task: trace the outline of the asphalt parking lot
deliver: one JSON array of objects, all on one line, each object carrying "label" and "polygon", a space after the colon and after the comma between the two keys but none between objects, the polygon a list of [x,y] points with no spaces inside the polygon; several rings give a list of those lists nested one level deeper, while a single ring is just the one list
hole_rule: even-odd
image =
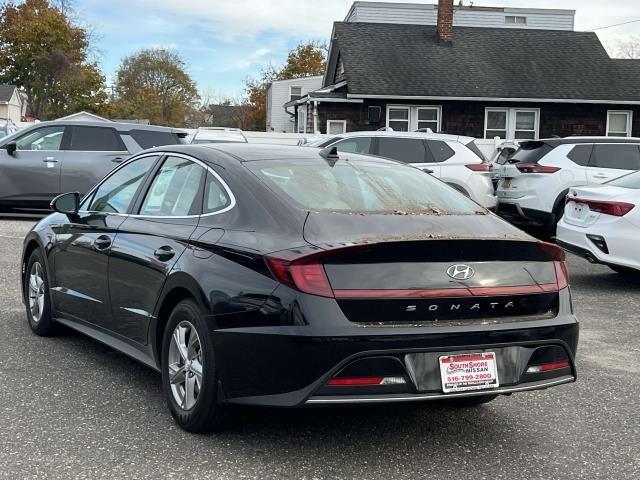
[{"label": "asphalt parking lot", "polygon": [[227,432],[202,437],[182,432],[173,422],[162,399],[159,375],[95,341],[69,331],[50,339],[36,337],[29,330],[19,292],[19,261],[22,239],[33,221],[0,219],[0,478],[109,478],[334,479],[486,479],[640,479],[640,333],[640,281],[626,280],[602,266],[595,266],[573,256],[569,261],[576,312],[582,323],[578,358],[579,382],[549,390],[502,397],[484,407],[462,411],[426,403],[353,408],[298,410],[255,409],[237,411]]}]

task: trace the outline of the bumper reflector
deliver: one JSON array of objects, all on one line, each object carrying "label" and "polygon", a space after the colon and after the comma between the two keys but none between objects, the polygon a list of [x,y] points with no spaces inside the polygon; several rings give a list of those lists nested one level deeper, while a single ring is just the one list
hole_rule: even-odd
[{"label": "bumper reflector", "polygon": [[403,377],[346,377],[344,378],[332,378],[327,383],[328,386],[369,386],[399,385],[407,383]]},{"label": "bumper reflector", "polygon": [[538,365],[528,367],[526,373],[540,373],[562,369],[571,367],[569,361],[560,361]]}]

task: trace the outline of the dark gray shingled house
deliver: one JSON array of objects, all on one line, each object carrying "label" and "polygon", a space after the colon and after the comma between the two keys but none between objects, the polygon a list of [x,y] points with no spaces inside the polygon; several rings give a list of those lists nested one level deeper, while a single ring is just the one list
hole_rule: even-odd
[{"label": "dark gray shingled house", "polygon": [[537,28],[454,26],[453,18],[456,11],[451,0],[441,0],[439,4],[430,6],[437,11],[437,25],[347,21],[334,23],[327,66],[322,88],[286,105],[295,108],[300,132],[339,133],[343,131],[372,130],[387,126],[403,131],[422,128],[483,138],[501,137],[521,139],[576,135],[640,136],[640,60],[611,59],[595,33]]}]

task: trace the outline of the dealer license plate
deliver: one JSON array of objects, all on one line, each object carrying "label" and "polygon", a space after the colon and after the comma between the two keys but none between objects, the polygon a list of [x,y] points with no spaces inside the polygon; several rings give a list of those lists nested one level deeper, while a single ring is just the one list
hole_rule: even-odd
[{"label": "dealer license plate", "polygon": [[511,178],[503,178],[503,188],[510,188],[511,184]]},{"label": "dealer license plate", "polygon": [[441,356],[439,360],[443,393],[460,392],[498,388],[499,384],[496,365],[496,354],[493,352],[484,352],[480,353],[464,354]]}]

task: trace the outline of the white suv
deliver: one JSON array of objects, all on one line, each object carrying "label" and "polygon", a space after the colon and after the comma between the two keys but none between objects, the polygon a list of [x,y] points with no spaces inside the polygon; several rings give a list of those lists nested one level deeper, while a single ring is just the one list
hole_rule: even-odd
[{"label": "white suv", "polygon": [[475,138],[434,133],[377,131],[362,131],[342,134],[312,145],[323,148],[336,146],[339,151],[375,155],[388,158],[415,166],[441,180],[486,208],[496,208],[497,200],[491,180],[491,165],[485,158],[474,142]]},{"label": "white suv", "polygon": [[640,138],[590,137],[568,137],[521,142],[520,149],[503,165],[497,168],[497,172],[500,178],[497,189],[499,203],[498,213],[512,222],[540,226],[554,232],[557,223],[564,213],[565,198],[571,187],[595,185],[601,184],[640,169]]}]

